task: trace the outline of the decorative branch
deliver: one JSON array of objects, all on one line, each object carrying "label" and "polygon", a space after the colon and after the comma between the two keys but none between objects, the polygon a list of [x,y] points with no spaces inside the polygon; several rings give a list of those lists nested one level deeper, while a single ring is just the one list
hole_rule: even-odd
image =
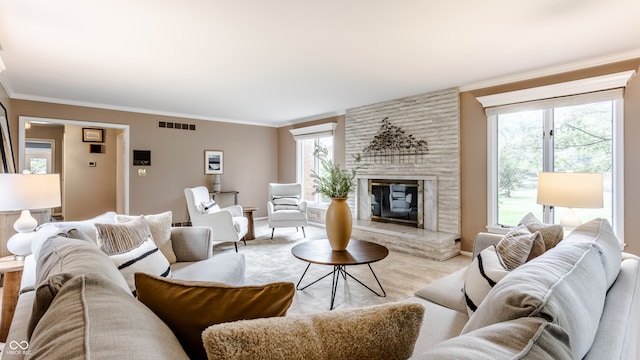
[{"label": "decorative branch", "polygon": [[371,156],[375,158],[379,156],[388,158],[393,163],[398,156],[399,161],[404,161],[407,155],[422,155],[428,152],[427,141],[415,139],[412,134],[406,135],[404,129],[391,124],[387,116],[382,120],[382,124],[378,132],[371,141],[368,146],[363,149],[364,156]]}]

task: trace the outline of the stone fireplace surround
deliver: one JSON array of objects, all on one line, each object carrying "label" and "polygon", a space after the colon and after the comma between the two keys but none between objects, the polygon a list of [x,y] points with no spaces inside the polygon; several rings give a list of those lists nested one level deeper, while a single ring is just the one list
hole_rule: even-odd
[{"label": "stone fireplace surround", "polygon": [[[438,188],[436,176],[409,176],[395,175],[391,176],[379,174],[358,175],[355,205],[356,211],[352,234],[353,238],[366,240],[381,244],[393,250],[442,261],[457,256],[460,252],[459,236],[452,234],[437,231],[438,211],[437,198]],[[369,194],[369,180],[417,180],[423,182],[423,220],[424,228],[418,228],[404,225],[371,221],[371,198]]]},{"label": "stone fireplace surround", "polygon": [[[441,260],[445,260],[460,254],[460,152],[459,125],[460,121],[459,92],[457,87],[373,104],[346,110],[345,115],[345,165],[348,170],[357,166],[353,159],[361,154],[365,168],[358,171],[358,185],[354,196],[350,196],[349,203],[354,219],[352,238],[371,241],[384,245],[391,249],[417,256]],[[369,220],[371,206],[368,191],[368,179],[403,179],[425,180],[423,198],[424,202],[423,229],[392,223],[386,223]],[[406,147],[386,147],[387,142],[395,143],[397,133],[403,139],[410,138],[410,143],[419,142],[422,148],[397,151]],[[397,143],[405,145],[406,141]]]}]

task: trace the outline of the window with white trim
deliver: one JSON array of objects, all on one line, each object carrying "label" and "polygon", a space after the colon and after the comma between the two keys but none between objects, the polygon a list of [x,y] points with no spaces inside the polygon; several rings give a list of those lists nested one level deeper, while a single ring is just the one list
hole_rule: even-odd
[{"label": "window with white trim", "polygon": [[313,178],[311,176],[311,170],[320,173],[320,166],[319,162],[313,155],[316,145],[320,145],[328,149],[331,157],[333,156],[333,137],[336,124],[334,122],[290,130],[296,142],[297,151],[296,158],[296,162],[297,182],[302,184],[303,192],[303,199],[310,203],[329,203],[329,199],[324,199],[318,194],[314,194]]},{"label": "window with white trim", "polygon": [[[488,122],[488,227],[490,231],[503,232],[505,227],[516,225],[523,216],[530,212],[543,221],[549,223],[559,223],[566,209],[557,207],[544,212],[543,206],[536,203],[537,187],[537,176],[539,172],[589,172],[602,173],[604,177],[604,209],[574,209],[584,222],[599,217],[608,219],[622,243],[623,233],[623,112],[623,86],[632,74],[627,75],[617,89],[570,95],[564,94],[550,99],[521,101],[507,100],[512,94],[508,94],[501,100],[492,95],[491,99],[477,98],[486,108]],[[575,91],[577,86],[573,85],[569,91]]]}]

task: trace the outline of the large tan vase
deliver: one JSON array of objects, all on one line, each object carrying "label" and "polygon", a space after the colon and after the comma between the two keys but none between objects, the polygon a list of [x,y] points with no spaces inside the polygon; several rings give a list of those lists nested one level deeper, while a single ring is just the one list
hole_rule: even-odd
[{"label": "large tan vase", "polygon": [[345,251],[349,242],[352,230],[352,220],[350,208],[346,202],[347,198],[333,198],[326,212],[326,229],[328,240],[333,251]]}]

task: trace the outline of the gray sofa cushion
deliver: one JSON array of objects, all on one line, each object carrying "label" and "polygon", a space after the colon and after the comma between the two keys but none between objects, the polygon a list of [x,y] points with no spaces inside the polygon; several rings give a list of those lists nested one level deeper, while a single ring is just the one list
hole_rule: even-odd
[{"label": "gray sofa cushion", "polygon": [[50,276],[61,273],[68,273],[72,275],[77,275],[91,273],[98,273],[105,277],[129,292],[129,287],[123,277],[106,254],[100,250],[94,242],[57,236],[48,239],[42,244],[36,264],[36,287]]},{"label": "gray sofa cushion", "polygon": [[467,316],[467,310],[464,295],[464,285],[467,267],[464,267],[451,274],[439,279],[416,291],[415,296],[422,298],[434,303],[454,310]]},{"label": "gray sofa cushion", "polygon": [[171,265],[172,279],[195,281],[203,281],[221,283],[229,285],[244,285],[245,271],[245,258],[243,253],[226,253],[215,255],[208,259],[195,262],[178,262]]},{"label": "gray sofa cushion", "polygon": [[537,316],[560,325],[569,335],[575,358],[582,358],[589,349],[594,338],[600,319],[608,287],[599,249],[591,244],[582,243],[550,250],[546,253],[513,271],[499,282],[488,295],[463,329],[462,334],[496,323],[529,316]]},{"label": "gray sofa cushion", "polygon": [[640,259],[629,259],[622,262],[620,272],[615,282],[608,291],[604,309],[597,332],[596,338],[584,359],[590,360],[611,359],[640,359],[640,343],[637,339],[640,332],[640,311],[638,304],[640,297]]},{"label": "gray sofa cushion", "polygon": [[603,219],[595,219],[578,227],[564,240],[557,245],[560,246],[565,246],[582,243],[592,243],[600,246],[603,254],[601,258],[607,276],[607,282],[610,287],[618,275],[622,258],[622,247],[615,235],[612,228],[607,220]]},{"label": "gray sofa cushion", "polygon": [[462,360],[467,359],[471,360],[518,359],[573,359],[568,334],[559,326],[540,318],[532,317],[524,317],[508,321],[494,324],[454,338],[441,343],[429,351],[419,354],[414,354],[414,359]]},{"label": "gray sofa cushion", "polygon": [[[77,276],[65,282],[48,309],[36,327],[29,342],[30,355],[26,358],[33,359],[50,359],[63,357],[69,359],[189,359],[169,328],[149,309],[108,280],[100,276],[90,274]],[[113,308],[117,308],[117,315],[114,314]]]},{"label": "gray sofa cushion", "polygon": [[36,326],[48,309],[59,291],[66,281],[78,275],[90,273],[95,273],[114,283],[114,286],[121,288],[131,295],[128,285],[123,277],[106,254],[99,250],[93,241],[74,239],[59,236],[47,239],[42,245],[36,267],[36,281],[37,287],[32,314],[28,321],[28,335],[30,336]]}]

